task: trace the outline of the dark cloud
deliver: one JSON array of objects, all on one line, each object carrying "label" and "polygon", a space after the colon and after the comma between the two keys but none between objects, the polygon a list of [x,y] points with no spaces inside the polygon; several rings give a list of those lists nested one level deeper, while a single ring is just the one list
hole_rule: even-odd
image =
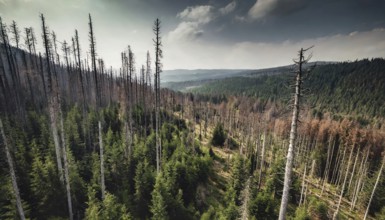
[{"label": "dark cloud", "polygon": [[[223,60],[234,66],[252,66],[255,59],[252,54],[259,54],[258,49],[267,52],[272,48],[277,54],[280,47],[287,54],[296,53],[283,42],[289,42],[297,47],[302,43],[318,43],[326,46],[331,45],[335,48],[330,60],[356,56],[357,50],[347,48],[354,47],[354,43],[361,44],[359,48],[366,48],[366,56],[382,54],[377,50],[373,51],[373,45],[381,45],[383,49],[383,41],[379,39],[384,35],[385,23],[385,0],[379,0],[0,0],[0,15],[7,24],[15,20],[23,27],[33,26],[38,33],[40,27],[39,12],[45,13],[48,24],[52,30],[56,30],[59,39],[70,39],[75,27],[79,30],[82,45],[88,45],[87,32],[87,16],[90,12],[94,19],[97,42],[109,42],[98,44],[98,53],[109,63],[115,66],[119,66],[119,52],[131,44],[138,58],[138,64],[145,57],[147,50],[152,50],[152,26],[155,19],[160,18],[162,22],[162,34],[164,38],[165,48],[165,68],[169,69],[182,64],[189,68],[189,62],[183,60],[194,60],[194,66],[198,66],[201,61],[202,68],[223,65]],[[238,54],[227,58],[220,56],[214,60],[215,54],[227,54],[229,53]],[[360,40],[352,40],[355,35],[361,36]],[[382,32],[373,32],[376,28]],[[343,41],[351,42],[346,45]],[[84,53],[88,52],[85,47]]]}]

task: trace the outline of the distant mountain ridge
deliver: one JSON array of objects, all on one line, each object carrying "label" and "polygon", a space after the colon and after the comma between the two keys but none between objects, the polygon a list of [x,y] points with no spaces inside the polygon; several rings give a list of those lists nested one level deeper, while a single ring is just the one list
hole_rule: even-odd
[{"label": "distant mountain ridge", "polygon": [[[281,66],[269,68],[257,69],[200,69],[190,70],[186,69],[164,70],[161,75],[161,82],[163,87],[178,91],[184,91],[201,86],[214,80],[216,80],[234,77],[256,77],[264,75],[272,75],[284,73],[289,72],[293,70],[293,65],[288,65],[284,66]],[[306,66],[317,65],[324,65],[333,63],[334,62],[320,61],[315,62],[311,62]]]},{"label": "distant mountain ridge", "polygon": [[[313,109],[313,113],[322,116],[323,113],[329,112],[336,117],[345,116],[351,116],[358,117],[364,125],[366,120],[375,120],[376,117],[385,117],[385,60],[380,58],[370,60],[366,59],[352,62],[330,63],[332,62],[316,62],[317,65],[308,77],[304,81],[303,87],[306,91],[304,101]],[[293,79],[292,70],[293,66],[284,66],[282,67],[272,68],[235,74],[230,77],[225,77],[221,79],[204,79],[196,81],[190,81],[165,84],[171,89],[209,95],[239,95],[259,98],[261,102],[276,101],[285,105],[289,102],[292,92],[290,85]],[[308,66],[315,64],[310,62]]]}]

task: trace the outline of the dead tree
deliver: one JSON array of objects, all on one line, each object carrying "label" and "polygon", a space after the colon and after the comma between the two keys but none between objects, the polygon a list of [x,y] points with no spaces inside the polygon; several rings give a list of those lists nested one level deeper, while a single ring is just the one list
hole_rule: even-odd
[{"label": "dead tree", "polygon": [[294,103],[293,110],[291,127],[289,145],[286,162],[284,181],[284,185],[281,203],[279,215],[279,220],[283,220],[286,219],[286,211],[288,203],[289,197],[289,192],[291,184],[292,177],[292,173],[294,158],[294,151],[297,133],[297,128],[299,113],[301,91],[303,72],[303,64],[307,63],[310,58],[306,59],[304,57],[304,53],[311,48],[305,49],[301,48],[299,52],[299,60],[294,62],[298,65],[298,69],[296,72],[296,78],[294,98]]},{"label": "dead tree", "polygon": [[[351,148],[349,156],[348,160],[348,163],[346,169],[344,180],[342,186],[341,192],[339,198],[336,209],[335,213],[334,211],[333,219],[336,219],[337,215],[339,211],[340,205],[342,201],[342,199],[345,189],[350,169],[352,157],[354,151],[355,145],[355,143],[353,143],[352,150]],[[353,174],[354,173],[350,174],[353,175]]]},{"label": "dead tree", "polygon": [[100,93],[99,95],[100,90],[96,65],[96,56],[95,45],[95,41],[91,16],[89,13],[89,26],[90,30],[89,35],[90,40],[91,58],[92,66],[92,70],[94,74],[95,90],[95,99],[96,111],[98,114],[98,121],[99,139],[100,161],[101,183],[101,185],[102,201],[105,197],[105,186],[104,165],[104,154],[102,134],[102,126],[101,119],[102,115],[100,114],[99,109],[101,102]]},{"label": "dead tree", "polygon": [[20,80],[19,80],[17,67],[15,64],[15,60],[12,54],[12,50],[9,41],[8,35],[6,30],[6,26],[2,21],[1,16],[0,18],[0,30],[1,38],[5,52],[7,62],[12,82],[12,87],[10,86],[13,98],[13,103],[12,103],[14,108],[19,115],[20,117],[24,119],[24,108],[20,108],[17,106],[21,106],[21,97],[20,91],[21,93],[20,84]]},{"label": "dead tree", "polygon": [[154,23],[153,30],[155,37],[153,40],[155,48],[155,77],[154,81],[155,91],[155,116],[156,124],[155,128],[156,132],[156,155],[157,173],[161,172],[160,171],[161,161],[161,151],[162,153],[161,144],[161,138],[159,132],[160,127],[161,123],[160,114],[160,74],[162,70],[162,66],[161,61],[160,61],[163,55],[161,47],[162,47],[160,28],[161,23],[159,19],[156,19]]},{"label": "dead tree", "polygon": [[147,84],[146,82],[147,88],[147,93],[149,97],[148,96],[149,103],[148,101],[149,105],[150,111],[149,109],[150,117],[150,122],[149,122],[151,130],[153,129],[153,113],[152,115],[153,109],[152,94],[151,71],[151,59],[149,51],[147,51],[146,66],[146,78]]},{"label": "dead tree", "polygon": [[13,39],[16,45],[16,48],[19,49],[20,36],[20,32],[18,27],[15,21],[12,21],[11,27],[11,31],[13,35]]},{"label": "dead tree", "polygon": [[62,156],[59,144],[59,138],[57,124],[57,108],[58,102],[57,97],[54,93],[52,75],[51,66],[50,68],[51,63],[50,59],[51,55],[50,50],[51,50],[51,46],[49,40],[47,28],[45,24],[45,19],[43,14],[41,14],[42,25],[43,33],[43,41],[45,49],[46,61],[47,70],[48,78],[48,95],[49,93],[48,106],[49,110],[50,122],[51,127],[54,141],[56,156],[57,161],[57,165],[59,173],[60,180],[63,182],[64,180],[63,175]]},{"label": "dead tree", "polygon": [[369,209],[375,192],[377,187],[382,174],[385,162],[385,156],[382,161],[381,167],[378,174],[376,181],[371,194],[367,207],[364,217],[364,220],[366,219],[369,212]]},{"label": "dead tree", "polygon": [[24,209],[23,211],[22,202],[20,196],[19,189],[17,183],[17,181],[15,171],[13,160],[11,155],[9,147],[9,143],[6,137],[3,124],[1,118],[0,119],[0,130],[3,143],[5,150],[7,161],[9,167],[9,171],[11,178],[13,190],[16,201],[17,208],[20,218],[20,219],[25,220]]}]

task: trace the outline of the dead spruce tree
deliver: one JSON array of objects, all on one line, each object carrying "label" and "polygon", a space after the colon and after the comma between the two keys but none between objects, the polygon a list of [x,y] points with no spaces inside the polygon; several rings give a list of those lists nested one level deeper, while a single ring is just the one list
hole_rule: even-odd
[{"label": "dead spruce tree", "polygon": [[1,118],[0,119],[0,127],[1,137],[5,150],[7,161],[9,168],[9,172],[11,177],[13,192],[16,200],[16,204],[20,219],[24,220],[25,218],[24,211],[22,206],[22,202],[20,196],[19,189],[17,183],[16,175],[15,171],[14,164],[10,151],[10,148],[9,143],[6,137],[3,124]]},{"label": "dead spruce tree", "polygon": [[54,93],[54,84],[52,79],[51,62],[51,47],[47,29],[45,22],[44,14],[41,14],[42,25],[43,35],[43,42],[45,50],[48,79],[48,84],[47,82],[48,90],[48,105],[50,120],[50,124],[52,131],[53,138],[54,142],[58,169],[61,182],[63,183],[64,180],[63,175],[62,156],[59,144],[59,138],[57,124],[58,119],[57,118],[57,108],[58,102],[57,97]]},{"label": "dead spruce tree", "polygon": [[155,128],[156,132],[156,157],[157,173],[161,172],[160,171],[161,161],[161,151],[162,153],[161,144],[161,138],[159,132],[160,127],[161,123],[160,114],[160,74],[162,70],[162,65],[160,61],[163,55],[161,47],[162,47],[162,45],[160,33],[160,27],[161,23],[159,19],[156,19],[154,23],[153,30],[153,31],[155,35],[155,39],[153,39],[155,48],[155,77],[154,81],[155,93],[155,116],[156,124]]},{"label": "dead spruce tree", "polygon": [[382,174],[385,163],[385,155],[382,160],[381,168],[380,169],[378,173],[376,181],[371,194],[367,207],[364,217],[364,220],[367,218],[369,211],[370,206],[372,201],[378,185],[380,179]]},{"label": "dead spruce tree", "polygon": [[286,161],[284,180],[284,185],[281,203],[279,215],[279,220],[283,220],[286,219],[286,213],[289,197],[289,192],[291,185],[293,164],[294,160],[294,151],[297,133],[297,126],[298,122],[300,101],[302,80],[303,74],[303,65],[307,63],[310,58],[304,59],[304,53],[312,47],[305,49],[301,48],[299,52],[299,61],[294,61],[297,66],[298,64],[298,69],[296,72],[296,78],[294,98],[293,112],[292,117],[289,145]]},{"label": "dead spruce tree", "polygon": [[95,44],[95,40],[91,15],[89,13],[89,26],[90,30],[89,34],[90,42],[91,57],[92,67],[92,72],[94,73],[95,91],[95,101],[96,111],[98,115],[98,129],[99,139],[100,161],[101,183],[101,191],[102,201],[105,197],[105,187],[104,166],[104,154],[102,134],[102,125],[101,120],[102,116],[100,111],[99,113],[99,108],[101,104],[100,91],[100,90],[96,65],[96,57]]},{"label": "dead spruce tree", "polygon": [[17,49],[19,49],[20,37],[20,32],[18,27],[15,21],[12,21],[11,27],[11,31],[13,35],[13,39],[15,43]]}]

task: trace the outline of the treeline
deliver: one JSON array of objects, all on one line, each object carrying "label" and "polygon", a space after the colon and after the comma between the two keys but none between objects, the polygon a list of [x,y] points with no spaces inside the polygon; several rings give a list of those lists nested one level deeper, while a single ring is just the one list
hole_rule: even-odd
[{"label": "treeline", "polygon": [[[328,112],[332,113],[337,119],[341,119],[347,115],[357,120],[364,125],[372,122],[376,122],[375,118],[385,118],[385,98],[384,94],[385,88],[385,60],[380,58],[369,60],[365,59],[360,61],[331,64],[316,66],[312,72],[304,79],[304,86],[308,91],[304,92],[305,101],[314,110],[314,114],[318,114],[321,118],[323,113]],[[273,101],[281,102],[285,106],[290,99],[291,89],[289,85],[292,80],[292,74],[287,73],[276,75],[270,75],[243,77],[234,77],[216,81],[205,84],[201,87],[194,88],[191,92],[215,95],[221,94],[232,95],[241,95],[259,98],[262,102]]]}]

